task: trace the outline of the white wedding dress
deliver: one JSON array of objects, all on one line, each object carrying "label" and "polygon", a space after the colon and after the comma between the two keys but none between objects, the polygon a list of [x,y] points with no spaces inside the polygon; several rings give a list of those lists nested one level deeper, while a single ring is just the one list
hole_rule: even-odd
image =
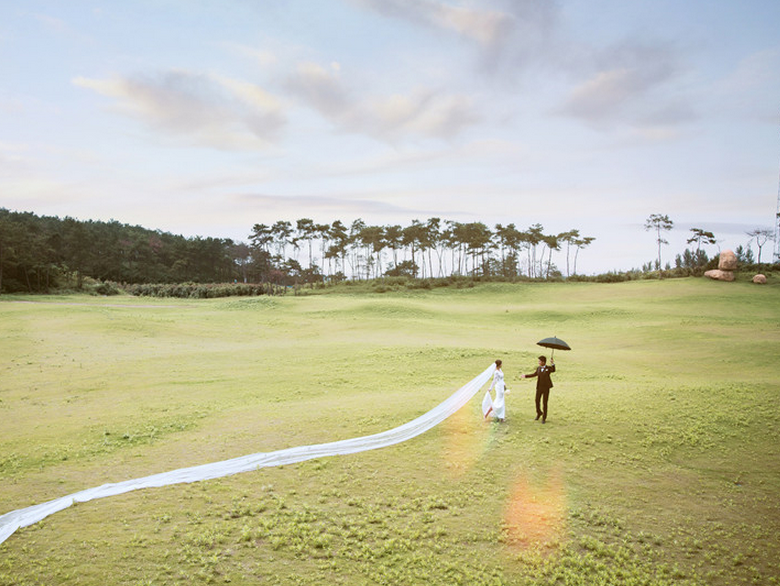
[{"label": "white wedding dress", "polygon": [[[492,416],[501,420],[505,419],[505,391],[504,374],[501,369],[495,369],[493,376],[493,382],[483,398],[482,407],[484,417]],[[492,398],[490,392],[495,389],[495,398]]]},{"label": "white wedding dress", "polygon": [[[390,446],[410,439],[434,427],[459,410],[472,398],[489,379],[495,368],[493,363],[489,368],[473,379],[440,404],[421,416],[401,426],[373,435],[321,444],[290,448],[271,452],[257,453],[229,460],[175,470],[137,479],[107,484],[68,495],[51,501],[10,512],[0,516],[0,544],[18,529],[35,523],[74,504],[121,494],[140,489],[213,479],[267,467],[284,465],[322,457],[348,454]],[[501,386],[503,397],[503,382]]]}]

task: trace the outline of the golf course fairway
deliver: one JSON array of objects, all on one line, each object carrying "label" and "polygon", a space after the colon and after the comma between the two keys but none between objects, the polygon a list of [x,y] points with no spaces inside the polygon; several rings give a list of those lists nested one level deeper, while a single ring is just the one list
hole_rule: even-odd
[{"label": "golf course fairway", "polygon": [[[75,296],[3,296],[0,305],[0,515],[96,486],[251,454],[370,435],[404,424],[433,408],[500,357],[509,390],[505,423],[482,421],[480,395],[440,425],[406,442],[377,450],[252,471],[215,480],[138,491],[73,506],[16,532],[0,546],[0,586],[43,585],[284,584],[567,585],[778,584],[780,571],[780,286],[687,279],[617,283],[477,283],[475,287],[372,291],[366,286],[300,296],[192,300]],[[565,340],[573,350],[556,352],[547,424],[534,420],[534,381],[519,378],[535,369],[537,356],[551,354],[535,342],[552,335]]]}]

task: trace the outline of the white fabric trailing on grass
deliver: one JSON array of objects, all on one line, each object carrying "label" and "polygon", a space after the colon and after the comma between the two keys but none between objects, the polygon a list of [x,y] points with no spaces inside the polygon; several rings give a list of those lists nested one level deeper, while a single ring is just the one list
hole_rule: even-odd
[{"label": "white fabric trailing on grass", "polygon": [[490,378],[496,367],[492,365],[436,407],[412,421],[395,428],[372,435],[327,443],[291,448],[270,452],[253,454],[224,461],[180,469],[132,480],[107,484],[75,493],[44,503],[13,511],[0,516],[0,544],[18,529],[35,523],[74,504],[126,493],[135,490],[208,480],[263,468],[290,464],[323,457],[348,454],[390,446],[413,438],[436,426],[464,406]]}]

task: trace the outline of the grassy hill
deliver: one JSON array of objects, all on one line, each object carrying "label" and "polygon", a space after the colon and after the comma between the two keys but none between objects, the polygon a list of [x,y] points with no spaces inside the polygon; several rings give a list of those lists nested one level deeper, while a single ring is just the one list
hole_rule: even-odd
[{"label": "grassy hill", "polygon": [[[510,390],[505,425],[482,422],[478,397],[444,424],[406,443],[381,450],[247,473],[219,480],[141,491],[74,506],[11,536],[0,548],[0,585],[43,584],[529,584],[774,584],[780,579],[780,364],[780,287],[691,279],[613,283],[482,284],[471,288],[192,301],[84,297],[5,298],[0,303],[0,514],[95,486],[246,454],[360,436],[392,428],[432,408],[500,357]],[[567,341],[574,351],[558,352],[547,425],[534,421],[533,382],[518,377],[532,371],[542,350],[534,342],[554,334]]]}]

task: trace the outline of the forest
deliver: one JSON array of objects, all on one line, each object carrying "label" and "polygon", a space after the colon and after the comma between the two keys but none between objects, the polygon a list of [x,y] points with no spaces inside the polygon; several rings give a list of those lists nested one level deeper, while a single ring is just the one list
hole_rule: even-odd
[{"label": "forest", "polygon": [[112,221],[108,222],[44,216],[0,208],[0,292],[46,292],[66,286],[81,290],[85,279],[124,285],[195,283],[226,283],[290,285],[385,277],[436,278],[455,276],[554,278],[576,274],[577,255],[595,239],[581,236],[577,229],[560,234],[546,234],[539,223],[522,232],[512,224],[491,229],[482,222],[462,223],[432,218],[423,223],[414,219],[410,225],[373,226],[358,219],[347,226],[338,219],[331,224],[319,224],[309,219],[253,225],[246,242],[210,237],[188,237]]}]

